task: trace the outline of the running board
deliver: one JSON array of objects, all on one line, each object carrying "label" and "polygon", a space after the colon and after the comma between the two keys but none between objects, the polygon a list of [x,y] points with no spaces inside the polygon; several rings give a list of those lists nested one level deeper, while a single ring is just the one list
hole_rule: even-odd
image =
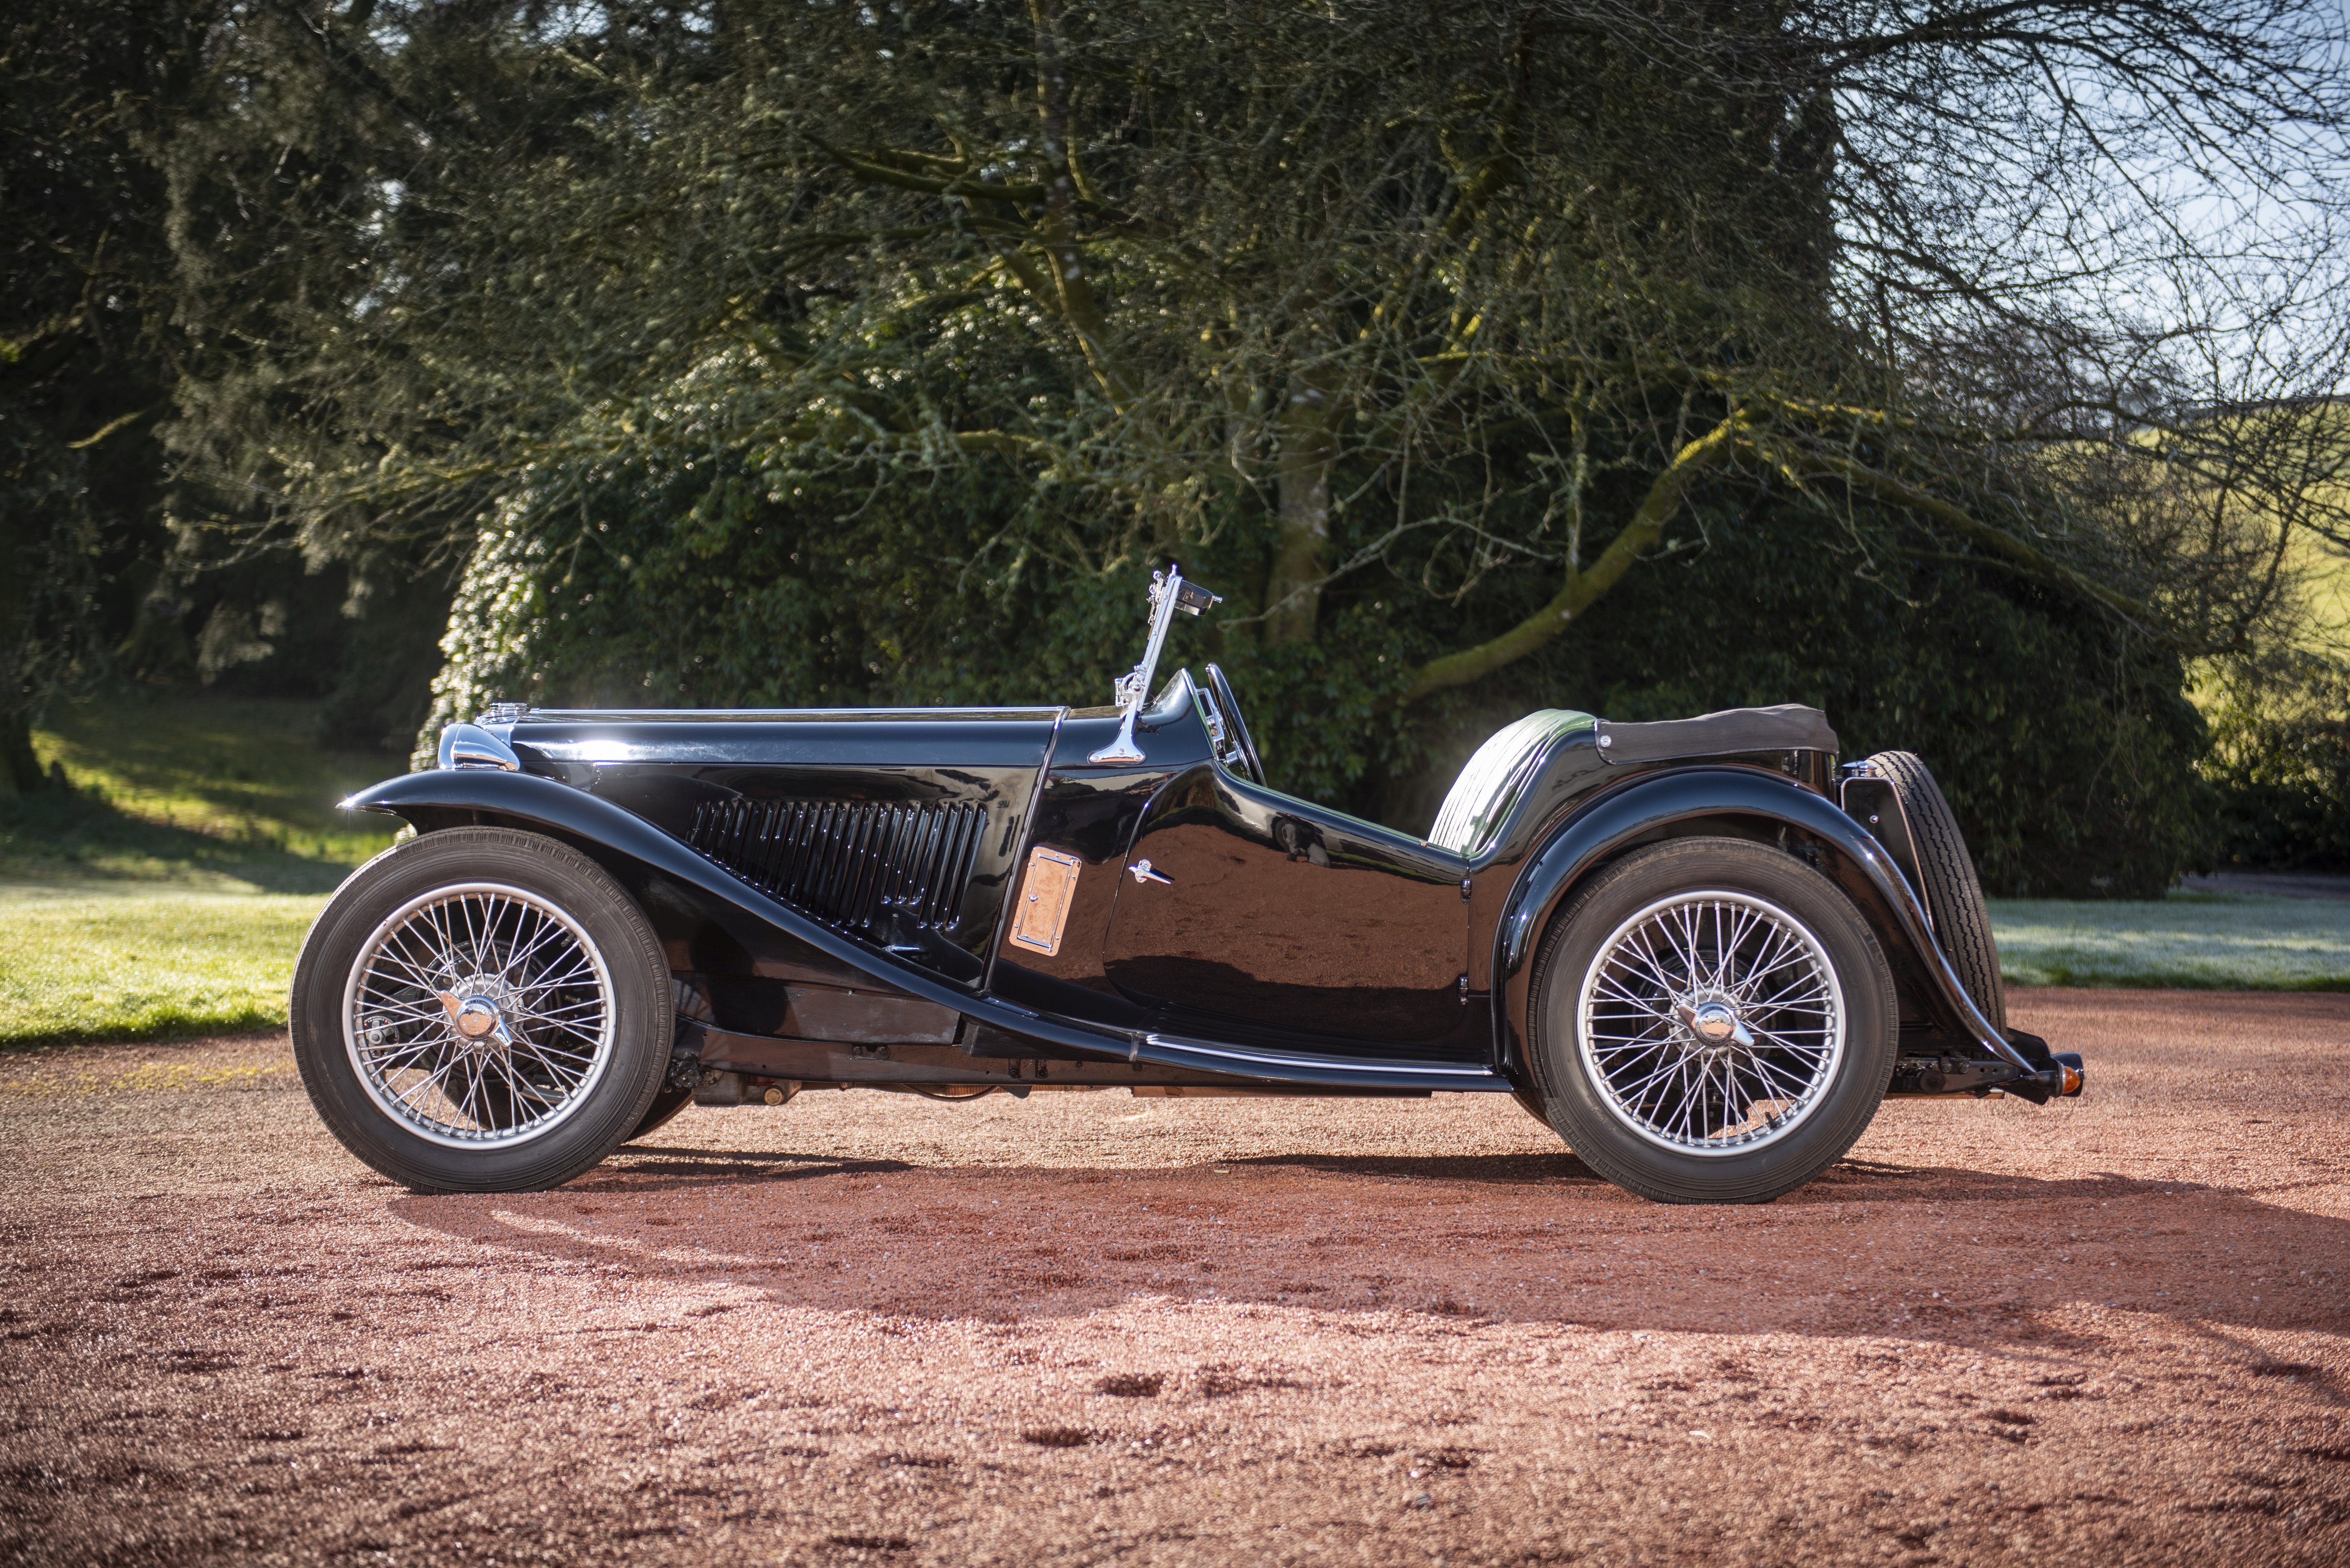
[{"label": "running board", "polygon": [[1509,1087],[1498,1075],[1450,1064],[1332,1063],[1258,1052],[1239,1052],[1210,1043],[1150,1036],[1113,1045],[1120,1059],[974,1057],[954,1044],[859,1044],[743,1033],[689,1020],[679,1023],[670,1082],[681,1086],[702,1073],[731,1072],[750,1079],[867,1085],[1033,1085],[1250,1090],[1267,1093],[1420,1096],[1435,1091],[1486,1091]]}]

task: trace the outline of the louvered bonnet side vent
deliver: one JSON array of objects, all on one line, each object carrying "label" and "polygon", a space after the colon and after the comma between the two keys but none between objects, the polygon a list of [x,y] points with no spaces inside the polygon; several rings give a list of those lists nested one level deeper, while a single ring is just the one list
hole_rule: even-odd
[{"label": "louvered bonnet side vent", "polygon": [[690,845],[758,888],[833,926],[886,939],[892,926],[951,931],[959,918],[988,816],[984,805],[800,800],[706,802],[698,807],[689,836]]}]

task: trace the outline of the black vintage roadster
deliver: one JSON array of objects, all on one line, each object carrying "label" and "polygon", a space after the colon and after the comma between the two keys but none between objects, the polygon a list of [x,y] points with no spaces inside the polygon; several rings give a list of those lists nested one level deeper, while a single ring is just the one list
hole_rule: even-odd
[{"label": "black vintage roadster", "polygon": [[869,1087],[949,1099],[1106,1086],[1154,1096],[1512,1094],[1596,1170],[1632,1191],[1666,1201],[1764,1201],[1806,1182],[1851,1147],[1885,1096],[2015,1096],[2037,1103],[2081,1090],[2080,1059],[2005,1026],[2000,976],[1978,881],[1948,807],[1923,764],[1904,752],[1843,765],[1824,714],[1794,705],[1631,724],[1559,709],[1531,713],[1492,736],[1465,765],[1426,839],[1393,831],[1270,789],[1236,696],[1215,665],[1150,689],[1172,615],[1217,602],[1171,568],[1154,576],[1148,650],[1105,709],[591,711],[498,708],[442,732],[438,768],[380,784],[346,804],[403,817],[415,832],[352,874],[312,927],[293,982],[292,1036],[306,1086],[329,1127],[361,1161],[418,1189],[507,1191],[564,1183],[691,1105],[781,1104],[811,1088]]}]

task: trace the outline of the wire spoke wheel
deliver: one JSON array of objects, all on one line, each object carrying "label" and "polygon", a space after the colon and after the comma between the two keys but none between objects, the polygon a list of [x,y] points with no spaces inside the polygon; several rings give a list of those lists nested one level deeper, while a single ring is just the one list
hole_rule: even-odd
[{"label": "wire spoke wheel", "polygon": [[1896,1058],[1900,1011],[1892,971],[1865,918],[1830,877],[1798,855],[1752,839],[1690,836],[1635,849],[1592,877],[1550,920],[1530,979],[1530,1067],[1548,1122],[1593,1170],[1639,1195],[1668,1203],[1765,1203],[1818,1176],[1854,1146],[1881,1103]]},{"label": "wire spoke wheel", "polygon": [[1753,893],[1700,889],[1662,898],[1631,913],[1601,942],[1583,975],[1578,1007],[1581,1064],[1609,1113],[1642,1140],[1679,1153],[1708,1156],[1746,1153],[1786,1137],[1813,1113],[1835,1078],[1846,1046],[1847,1013],[1837,972],[1818,938],[1791,912]]},{"label": "wire spoke wheel", "polygon": [[348,973],[342,1008],[343,1041],[360,1085],[378,1108],[412,1134],[440,1145],[479,1149],[515,1146],[541,1137],[566,1120],[588,1100],[612,1064],[617,1012],[612,974],[602,950],[577,919],[545,898],[515,886],[483,881],[437,888],[405,902],[381,921],[361,945]]}]

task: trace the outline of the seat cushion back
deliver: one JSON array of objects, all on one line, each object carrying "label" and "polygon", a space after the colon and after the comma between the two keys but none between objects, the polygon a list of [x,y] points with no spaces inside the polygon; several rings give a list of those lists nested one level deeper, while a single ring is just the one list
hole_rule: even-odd
[{"label": "seat cushion back", "polygon": [[1469,859],[1482,852],[1503,824],[1513,807],[1538,776],[1557,739],[1596,726],[1592,715],[1568,710],[1542,710],[1529,714],[1497,732],[1482,745],[1464,766],[1448,794],[1426,842]]}]

